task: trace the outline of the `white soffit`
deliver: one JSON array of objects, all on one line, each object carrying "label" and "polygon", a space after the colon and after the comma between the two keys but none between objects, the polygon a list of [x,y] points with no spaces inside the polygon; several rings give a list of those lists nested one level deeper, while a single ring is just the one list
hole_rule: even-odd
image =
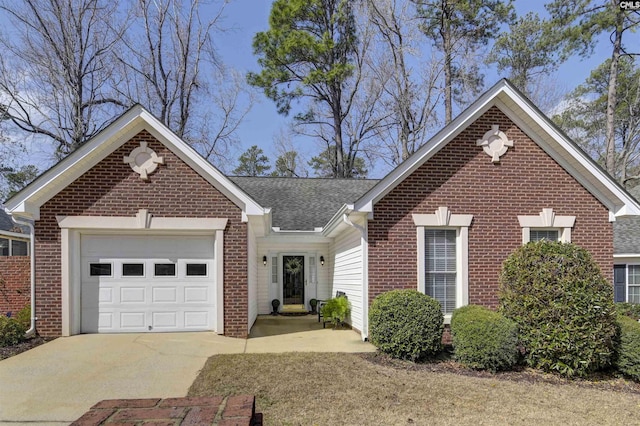
[{"label": "white soffit", "polygon": [[493,106],[497,107],[527,134],[535,142],[612,212],[613,216],[640,215],[640,205],[604,171],[579,148],[557,129],[555,125],[516,90],[507,80],[503,79],[482,95],[469,107],[433,137],[413,155],[386,176],[359,199],[354,205],[356,211],[372,212],[374,204],[386,195],[407,177],[426,162],[442,148]]},{"label": "white soffit", "polygon": [[264,209],[206,160],[141,106],[137,104],[122,115],[97,135],[40,176],[25,188],[5,203],[6,211],[13,214],[39,219],[39,208],[58,193],[125,143],[142,130],[146,130],[239,207],[249,215],[264,215]]}]

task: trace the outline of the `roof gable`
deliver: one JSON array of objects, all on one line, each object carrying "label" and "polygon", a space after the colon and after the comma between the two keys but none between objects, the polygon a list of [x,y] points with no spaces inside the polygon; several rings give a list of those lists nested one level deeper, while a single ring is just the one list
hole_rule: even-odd
[{"label": "roof gable", "polygon": [[264,208],[260,205],[170,130],[150,113],[140,105],[136,105],[122,115],[97,135],[37,178],[30,184],[6,202],[6,210],[12,214],[39,219],[39,210],[42,205],[141,131],[147,131],[235,204],[242,209],[245,215],[265,215]]},{"label": "roof gable", "polygon": [[616,217],[640,215],[640,205],[616,182],[583,151],[574,143],[547,117],[507,80],[503,79],[482,95],[462,113],[441,130],[409,158],[390,173],[354,203],[354,211],[373,213],[373,206],[392,190],[492,107],[497,107],[531,139],[604,205],[609,209],[611,220]]}]

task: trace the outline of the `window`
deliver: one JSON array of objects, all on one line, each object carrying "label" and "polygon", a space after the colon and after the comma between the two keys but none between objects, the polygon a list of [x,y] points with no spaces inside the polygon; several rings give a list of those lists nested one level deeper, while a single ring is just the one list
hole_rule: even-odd
[{"label": "window", "polygon": [[425,293],[441,303],[443,314],[451,314],[456,307],[456,284],[457,280],[456,241],[456,230],[444,229],[425,229],[425,261],[426,265],[425,288]]},{"label": "window", "polygon": [[574,225],[576,216],[560,216],[556,215],[552,208],[543,208],[541,212],[535,216],[518,216],[518,220],[522,229],[522,242],[525,244],[531,241],[538,241],[544,239],[554,241],[571,242],[571,231]]},{"label": "window", "polygon": [[271,280],[272,284],[277,284],[278,282],[278,259],[276,256],[272,256],[274,257],[271,257]]},{"label": "window", "polygon": [[190,263],[186,265],[186,275],[189,276],[206,276],[207,274],[207,265],[204,263]]},{"label": "window", "polygon": [[140,263],[123,263],[122,266],[122,276],[135,276],[140,277],[144,276],[144,264]]},{"label": "window", "polygon": [[473,219],[473,215],[457,214],[452,214],[447,207],[439,207],[434,214],[412,214],[417,231],[418,271],[418,290],[433,297],[440,302],[445,316],[445,323],[449,323],[454,309],[468,304],[468,231]]},{"label": "window", "polygon": [[640,265],[628,265],[628,293],[627,302],[632,303],[640,303]]},{"label": "window", "polygon": [[531,238],[529,238],[530,242],[534,242],[543,240],[552,241],[559,241],[559,231],[557,230],[532,229],[531,229],[530,229],[529,233]]},{"label": "window", "polygon": [[0,256],[9,256],[9,240],[4,238],[0,238]]},{"label": "window", "polygon": [[176,265],[172,263],[162,263],[160,264],[155,264],[154,267],[154,275],[157,276],[175,276],[176,274]]},{"label": "window", "polygon": [[112,274],[112,265],[109,263],[91,263],[90,266],[90,276],[111,276]]}]

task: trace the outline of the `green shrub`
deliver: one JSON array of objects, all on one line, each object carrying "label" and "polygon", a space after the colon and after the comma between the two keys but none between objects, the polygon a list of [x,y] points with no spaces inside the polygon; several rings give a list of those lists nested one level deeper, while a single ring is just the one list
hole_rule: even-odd
[{"label": "green shrub", "polygon": [[27,328],[22,325],[19,321],[14,318],[10,318],[2,316],[0,316],[0,347],[12,346],[25,340],[25,333]]},{"label": "green shrub", "polygon": [[328,300],[322,308],[322,314],[325,319],[333,323],[336,327],[343,323],[346,318],[350,313],[351,309],[350,304],[347,298],[343,296],[339,296]]},{"label": "green shrub", "polygon": [[28,330],[31,326],[31,309],[29,304],[19,311],[15,318],[19,322]]},{"label": "green shrub", "polygon": [[582,376],[611,364],[613,360],[616,334],[616,315],[613,299],[612,285],[602,275],[598,266],[587,251],[572,244],[544,241],[527,244],[517,249],[504,263],[501,277],[500,312],[516,322],[519,329],[520,343],[525,351],[525,360],[529,366],[551,372],[557,372],[566,376]]},{"label": "green shrub", "polygon": [[452,315],[451,326],[451,331],[455,357],[457,361],[467,367],[482,370],[496,371],[501,370],[509,370],[517,363],[519,355],[517,325],[511,320],[506,318],[500,314],[480,306],[470,305],[455,310]]},{"label": "green shrub", "polygon": [[636,320],[640,320],[640,304],[630,303],[616,303],[615,306],[618,314],[630,317]]},{"label": "green shrub", "polygon": [[394,290],[382,294],[375,298],[369,310],[369,321],[370,341],[382,352],[397,358],[415,361],[435,355],[442,350],[443,316],[440,304],[434,299],[415,290]]},{"label": "green shrub", "polygon": [[617,319],[620,332],[619,337],[619,342],[617,350],[616,367],[619,371],[637,381],[640,381],[640,324],[638,321],[623,315],[619,315]]}]

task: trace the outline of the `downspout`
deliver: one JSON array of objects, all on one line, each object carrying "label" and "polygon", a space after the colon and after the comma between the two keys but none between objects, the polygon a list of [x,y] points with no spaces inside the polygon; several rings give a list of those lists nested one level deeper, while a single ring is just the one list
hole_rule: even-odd
[{"label": "downspout", "polygon": [[35,334],[36,328],[35,303],[35,230],[32,221],[24,221],[17,218],[12,215],[12,220],[17,224],[29,227],[30,233],[30,295],[31,309],[30,328],[26,332],[27,337]]},{"label": "downspout", "polygon": [[360,231],[361,237],[362,260],[363,264],[362,271],[363,276],[362,295],[363,324],[361,332],[361,337],[363,341],[368,341],[368,306],[369,302],[368,293],[368,243],[366,221],[364,226],[359,225],[354,223],[349,219],[348,214],[343,214],[343,222],[352,227]]}]

